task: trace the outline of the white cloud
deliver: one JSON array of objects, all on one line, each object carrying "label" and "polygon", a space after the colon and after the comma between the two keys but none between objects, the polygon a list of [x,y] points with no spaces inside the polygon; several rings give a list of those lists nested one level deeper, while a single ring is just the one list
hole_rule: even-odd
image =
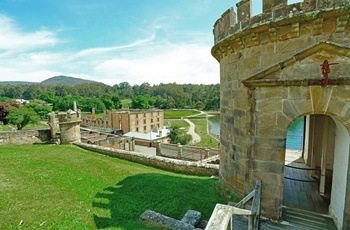
[{"label": "white cloud", "polygon": [[[165,35],[169,35],[168,30],[164,30],[164,26],[160,25],[150,28],[147,33],[139,33],[145,35],[145,38],[132,41],[128,44],[108,47],[100,47],[84,49],[76,52],[70,51],[66,48],[62,51],[55,51],[48,49],[60,42],[54,33],[44,29],[26,33],[22,32],[10,18],[0,14],[0,52],[0,76],[0,81],[25,81],[40,82],[48,78],[59,75],[64,75],[97,81],[112,85],[127,81],[132,85],[147,82],[151,84],[169,83],[173,82],[182,83],[211,84],[219,82],[219,65],[210,53],[211,46],[207,34],[189,33],[183,34],[191,44],[178,43],[170,42],[167,36],[158,37],[157,31],[161,30]],[[172,32],[175,37],[180,36]]]},{"label": "white cloud", "polygon": [[115,80],[114,84],[126,81],[132,84],[140,84],[147,81],[151,84],[167,83],[171,82],[184,83],[196,83],[211,84],[219,82],[219,65],[210,54],[210,46],[190,45],[169,45],[156,48],[146,56],[135,56],[129,59],[115,58],[104,61],[95,67],[95,75],[102,76],[106,79]]},{"label": "white cloud", "polygon": [[102,47],[87,49],[81,51],[74,55],[74,58],[85,57],[102,54],[113,52],[124,49],[131,48],[147,43],[151,41],[155,38],[155,35],[153,34],[152,33],[149,37],[141,40],[137,40],[134,42],[133,43],[120,46],[108,47]]},{"label": "white cloud", "polygon": [[0,67],[0,80],[3,81],[21,81],[36,82],[40,82],[48,78],[48,76],[52,77],[53,76],[62,75],[60,74],[62,73],[49,70],[40,70],[26,71],[22,71],[18,69],[2,67]]},{"label": "white cloud", "polygon": [[22,32],[17,26],[12,19],[4,15],[0,14],[0,50],[11,51],[16,51],[14,52],[29,50],[42,47],[52,46],[56,45],[59,41],[54,33],[45,29],[40,29],[40,30],[28,33]]}]

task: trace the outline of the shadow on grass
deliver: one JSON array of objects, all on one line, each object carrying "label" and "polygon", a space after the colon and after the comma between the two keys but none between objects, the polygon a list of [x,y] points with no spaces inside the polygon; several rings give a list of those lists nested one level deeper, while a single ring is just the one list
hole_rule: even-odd
[{"label": "shadow on grass", "polygon": [[[140,220],[140,216],[145,210],[149,209],[176,219],[181,219],[186,212],[190,209],[202,212],[202,219],[208,220],[217,202],[218,203],[227,203],[225,196],[217,190],[218,181],[209,179],[191,178],[177,177],[160,174],[140,174],[126,178],[113,187],[108,187],[101,192],[97,193],[93,203],[93,207],[103,210],[98,214],[94,214],[94,220],[97,228],[106,228],[117,227],[125,229],[157,229],[150,226],[145,226]],[[110,213],[106,216],[106,210]]]}]

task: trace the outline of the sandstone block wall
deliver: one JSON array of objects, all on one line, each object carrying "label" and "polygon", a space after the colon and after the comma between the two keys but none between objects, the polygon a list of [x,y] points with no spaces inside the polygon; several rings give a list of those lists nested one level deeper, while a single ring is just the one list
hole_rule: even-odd
[{"label": "sandstone block wall", "polygon": [[174,159],[144,154],[136,152],[132,152],[123,150],[118,150],[111,148],[94,145],[87,144],[83,143],[73,143],[83,148],[87,149],[104,154],[114,157],[116,157],[148,165],[170,170],[187,173],[201,175],[207,175],[209,176],[214,175],[218,175],[219,165],[205,164],[203,163],[182,161]]},{"label": "sandstone block wall", "polygon": [[33,130],[26,130],[10,132],[0,132],[0,145],[18,145],[27,144],[44,143],[50,140],[51,138],[51,133],[50,129],[37,129]]},{"label": "sandstone block wall", "polygon": [[[350,8],[343,1],[333,1],[332,5],[327,5],[325,1],[305,1],[301,3],[286,6],[287,1],[263,0],[263,14],[251,18],[251,0],[244,0],[237,3],[238,21],[234,21],[235,15],[232,8],[226,11],[214,26],[215,45],[212,49],[212,55],[220,62],[221,102],[221,132],[220,137],[221,147],[220,170],[220,180],[231,187],[235,192],[242,196],[247,194],[254,189],[256,180],[262,180],[262,203],[263,215],[276,219],[280,219],[283,193],[283,171],[286,137],[288,128],[296,118],[310,114],[328,114],[339,119],[349,130],[350,118],[349,73],[350,18]],[[336,68],[331,67],[332,83],[327,87],[322,87],[323,76],[320,66],[325,59],[342,64]],[[344,219],[350,220],[350,215]],[[346,207],[350,208],[348,201]]]}]

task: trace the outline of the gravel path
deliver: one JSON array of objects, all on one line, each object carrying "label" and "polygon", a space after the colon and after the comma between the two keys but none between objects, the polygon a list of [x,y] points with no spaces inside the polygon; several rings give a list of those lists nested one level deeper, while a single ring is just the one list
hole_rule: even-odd
[{"label": "gravel path", "polygon": [[195,127],[194,123],[193,123],[188,119],[183,119],[188,123],[189,123],[190,126],[188,131],[187,134],[190,134],[192,136],[192,140],[191,143],[193,144],[201,141],[201,137],[196,133],[195,133],[194,129],[195,131]]}]

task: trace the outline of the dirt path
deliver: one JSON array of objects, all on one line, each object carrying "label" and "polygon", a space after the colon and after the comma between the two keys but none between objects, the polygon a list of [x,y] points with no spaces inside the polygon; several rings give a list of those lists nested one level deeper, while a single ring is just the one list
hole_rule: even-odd
[{"label": "dirt path", "polygon": [[187,134],[189,134],[193,137],[192,138],[191,144],[193,144],[201,141],[201,137],[196,133],[195,132],[195,127],[194,123],[193,123],[188,119],[183,119],[188,123],[189,123],[190,126],[188,131]]}]

